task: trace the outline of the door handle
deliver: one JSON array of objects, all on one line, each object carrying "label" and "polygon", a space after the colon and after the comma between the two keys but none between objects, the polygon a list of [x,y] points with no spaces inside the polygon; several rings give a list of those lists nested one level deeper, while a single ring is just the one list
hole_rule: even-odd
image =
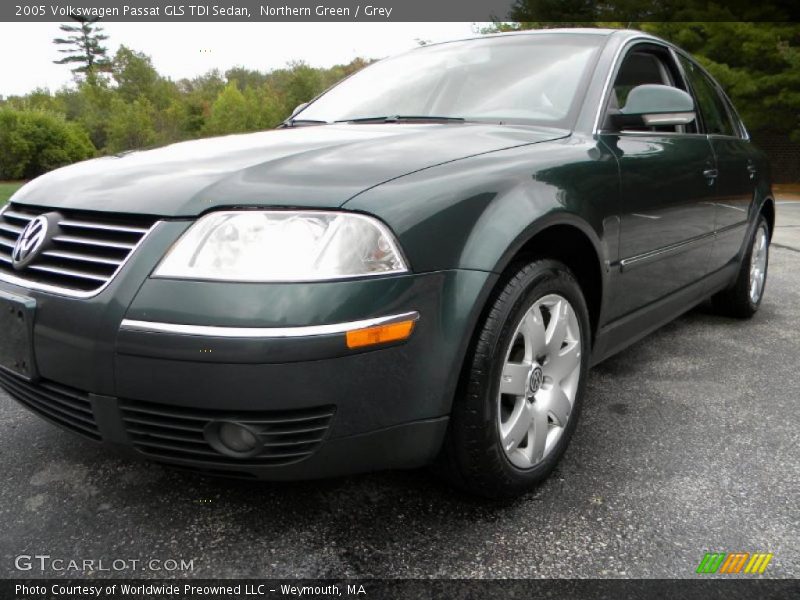
[{"label": "door handle", "polygon": [[749,161],[748,160],[747,170],[749,174],[751,181],[753,178],[754,180],[757,173],[757,168],[753,162]]},{"label": "door handle", "polygon": [[713,185],[714,181],[718,176],[718,170],[715,168],[708,168],[703,171],[704,178],[708,179],[709,185]]}]

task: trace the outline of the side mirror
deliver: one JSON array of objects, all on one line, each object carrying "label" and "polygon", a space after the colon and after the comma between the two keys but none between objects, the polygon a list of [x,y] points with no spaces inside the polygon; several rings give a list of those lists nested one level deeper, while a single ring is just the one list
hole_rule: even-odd
[{"label": "side mirror", "polygon": [[291,114],[291,117],[293,117],[304,109],[309,104],[308,102],[304,102],[295,107]]},{"label": "side mirror", "polygon": [[625,106],[616,114],[612,115],[612,119],[616,125],[621,127],[628,126],[661,126],[684,125],[690,123],[695,120],[696,116],[693,99],[688,93],[673,87],[654,84],[647,84],[634,87],[628,95]]}]

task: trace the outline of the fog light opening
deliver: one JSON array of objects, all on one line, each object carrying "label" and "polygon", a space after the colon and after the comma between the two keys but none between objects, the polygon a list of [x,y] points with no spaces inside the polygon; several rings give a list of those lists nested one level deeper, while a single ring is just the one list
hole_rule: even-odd
[{"label": "fog light opening", "polygon": [[247,425],[233,421],[213,421],[205,427],[204,434],[206,441],[218,452],[229,457],[240,458],[252,457],[260,453],[263,447],[262,441],[258,431]]}]

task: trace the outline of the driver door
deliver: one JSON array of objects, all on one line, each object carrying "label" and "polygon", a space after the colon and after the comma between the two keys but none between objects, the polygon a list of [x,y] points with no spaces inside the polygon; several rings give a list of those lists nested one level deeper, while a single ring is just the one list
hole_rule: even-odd
[{"label": "driver door", "polygon": [[607,107],[607,116],[600,139],[617,155],[620,171],[621,195],[619,284],[615,286],[611,318],[617,318],[650,304],[700,279],[706,274],[713,244],[715,187],[717,172],[714,154],[706,136],[699,133],[695,123],[683,126],[651,127],[634,130],[613,131],[608,116],[623,105],[630,89],[643,84],[662,84],[687,89],[670,49],[656,44],[636,44],[627,52],[616,74]]}]

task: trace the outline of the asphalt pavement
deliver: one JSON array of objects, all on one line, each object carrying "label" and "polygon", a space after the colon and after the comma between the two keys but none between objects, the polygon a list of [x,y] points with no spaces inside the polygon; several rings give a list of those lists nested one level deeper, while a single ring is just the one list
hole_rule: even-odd
[{"label": "asphalt pavement", "polygon": [[[560,467],[544,485],[517,501],[502,503],[479,502],[449,490],[426,470],[374,474],[319,482],[275,484],[204,478],[125,458],[43,422],[0,392],[0,577],[79,576],[84,569],[59,571],[17,570],[18,555],[49,555],[52,559],[126,561],[121,571],[99,571],[97,561],[85,573],[94,576],[279,577],[691,577],[705,552],[773,552],[765,577],[800,577],[800,218],[800,203],[779,204],[778,229],[773,244],[765,300],[759,313],[750,322],[721,318],[702,305],[592,370],[582,420]],[[193,561],[191,570],[173,572],[141,570],[149,559],[161,561],[150,566],[175,567],[169,560]]]}]

